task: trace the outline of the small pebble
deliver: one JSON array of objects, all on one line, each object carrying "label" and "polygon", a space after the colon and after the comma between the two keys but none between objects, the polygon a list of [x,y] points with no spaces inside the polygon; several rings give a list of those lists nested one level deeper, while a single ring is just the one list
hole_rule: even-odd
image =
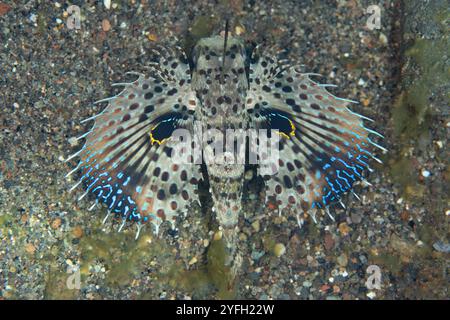
[{"label": "small pebble", "polygon": [[221,240],[223,235],[222,231],[218,230],[220,231],[215,232],[213,239],[216,241]]},{"label": "small pebble", "polygon": [[370,99],[362,99],[362,103],[365,107],[369,106],[370,102]]},{"label": "small pebble", "polygon": [[337,257],[337,263],[342,267],[346,267],[348,263],[348,259],[346,254],[344,253],[341,254],[341,255]]},{"label": "small pebble", "polygon": [[329,233],[327,233],[324,238],[324,246],[326,250],[332,250],[330,249],[334,248],[335,242],[331,234]]},{"label": "small pebble", "polygon": [[0,16],[5,14],[9,11],[11,10],[11,6],[8,5],[3,3],[0,3]]},{"label": "small pebble", "polygon": [[421,172],[422,176],[426,178],[430,176],[431,173],[429,173],[431,172],[425,169],[422,169]]},{"label": "small pebble", "polygon": [[330,288],[330,286],[326,284],[325,284],[320,287],[320,291],[325,292],[323,293],[327,292]]},{"label": "small pebble", "polygon": [[388,43],[388,39],[386,35],[384,33],[380,33],[379,38],[380,42],[384,45],[386,45]]},{"label": "small pebble", "polygon": [[28,220],[28,216],[29,215],[25,214],[21,216],[21,222],[25,224]]},{"label": "small pebble", "polygon": [[79,141],[76,137],[72,137],[68,139],[68,143],[73,147],[77,145],[78,145],[78,141]]},{"label": "small pebble", "polygon": [[111,25],[109,21],[110,20],[104,19],[102,21],[102,27],[103,31],[107,32],[108,31],[111,29]]},{"label": "small pebble", "polygon": [[372,291],[371,291],[367,293],[366,296],[371,299],[374,299],[376,297],[376,293]]},{"label": "small pebble", "polygon": [[251,252],[251,256],[252,260],[259,260],[263,255],[264,257],[265,252],[263,251],[257,251],[255,250]]},{"label": "small pebble", "polygon": [[446,244],[442,242],[438,241],[433,244],[433,248],[437,251],[441,252],[448,253],[450,252],[450,244]]},{"label": "small pebble", "polygon": [[274,247],[273,252],[274,250],[274,254],[278,257],[281,257],[286,251],[286,249],[284,245],[284,244],[281,243],[277,243]]},{"label": "small pebble", "polygon": [[29,16],[29,20],[34,23],[36,23],[37,19],[37,15],[33,13],[34,14],[32,14]]},{"label": "small pebble", "polygon": [[61,226],[62,222],[61,218],[57,218],[53,220],[51,224],[52,229],[56,229],[55,230],[59,228]]},{"label": "small pebble", "polygon": [[35,246],[31,243],[27,243],[25,247],[25,251],[30,254],[34,254],[36,250]]},{"label": "small pebble", "polygon": [[236,26],[235,29],[235,33],[236,35],[240,35],[244,33],[245,31],[245,29],[241,26]]},{"label": "small pebble", "polygon": [[348,235],[349,231],[350,233],[350,228],[347,224],[347,223],[344,222],[339,225],[339,229],[340,233],[344,236]]},{"label": "small pebble", "polygon": [[152,41],[153,42],[159,41],[158,40],[158,36],[154,33],[149,33],[147,36],[148,40]]},{"label": "small pebble", "polygon": [[109,10],[111,7],[111,0],[104,0],[103,2],[105,7]]},{"label": "small pebble", "polygon": [[409,216],[410,218],[409,212],[407,210],[403,210],[400,215],[400,218],[404,221],[406,222],[409,221]]},{"label": "small pebble", "polygon": [[75,226],[72,232],[72,233],[75,238],[81,238],[83,235],[83,231],[81,227],[79,226]]},{"label": "small pebble", "polygon": [[258,233],[260,230],[260,224],[259,220],[256,220],[251,224],[255,232]]},{"label": "small pebble", "polygon": [[351,219],[352,223],[358,224],[362,221],[362,217],[361,214],[356,213],[352,213],[354,214],[351,214]]}]

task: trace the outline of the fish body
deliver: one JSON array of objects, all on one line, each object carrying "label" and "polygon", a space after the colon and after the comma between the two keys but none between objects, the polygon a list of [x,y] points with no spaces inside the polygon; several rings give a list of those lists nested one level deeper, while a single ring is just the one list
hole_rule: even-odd
[{"label": "fish body", "polygon": [[[228,46],[224,52],[224,37],[217,36],[200,40],[194,50],[194,70],[192,80],[192,87],[195,92],[201,106],[196,120],[205,132],[209,132],[209,136],[202,140],[202,147],[205,155],[215,152],[210,161],[207,161],[207,168],[214,207],[218,221],[223,227],[231,228],[236,225],[241,209],[241,202],[244,171],[245,167],[243,163],[237,163],[236,159],[239,151],[234,149],[234,141],[229,133],[238,130],[244,131],[249,126],[249,119],[245,104],[245,99],[247,95],[248,83],[247,76],[245,72],[245,48],[242,42],[235,38],[231,38]],[[214,139],[213,143],[218,144],[214,151],[208,138]],[[223,161],[213,161],[226,156],[230,158]],[[239,147],[244,148],[244,142]]]}]

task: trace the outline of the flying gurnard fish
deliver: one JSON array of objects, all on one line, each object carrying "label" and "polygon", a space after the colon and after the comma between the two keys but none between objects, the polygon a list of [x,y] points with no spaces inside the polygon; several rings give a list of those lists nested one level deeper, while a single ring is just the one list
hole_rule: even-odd
[{"label": "flying gurnard fish", "polygon": [[[90,193],[96,197],[96,203],[105,203],[110,215],[122,220],[121,228],[128,222],[135,222],[139,232],[143,224],[152,223],[157,233],[161,222],[168,221],[173,224],[180,213],[185,213],[190,202],[198,199],[198,185],[203,176],[199,165],[192,163],[176,163],[172,161],[171,135],[178,129],[192,130],[195,121],[206,129],[215,128],[224,133],[226,129],[278,129],[280,134],[278,169],[277,174],[264,176],[267,200],[274,201],[280,210],[289,207],[300,217],[305,212],[315,219],[315,210],[323,209],[329,214],[328,208],[331,203],[340,202],[341,196],[352,188],[356,181],[363,181],[371,159],[379,160],[373,155],[374,147],[386,150],[372,141],[370,135],[382,136],[364,126],[363,121],[369,119],[350,110],[347,106],[354,101],[336,97],[327,91],[326,87],[310,79],[311,74],[299,72],[298,68],[270,53],[264,53],[257,47],[251,56],[247,56],[243,40],[225,32],[225,36],[217,36],[201,39],[193,49],[191,65],[180,48],[170,49],[163,47],[155,53],[159,61],[151,64],[148,74],[132,73],[138,78],[130,83],[119,83],[125,87],[119,95],[99,101],[109,103],[103,112],[83,121],[95,120],[92,129],[80,137],[87,139],[83,148],[69,158],[80,157],[79,163],[70,173],[81,171],[81,178],[75,186],[82,184],[86,191],[79,199]],[[212,164],[206,166],[216,219],[223,228],[228,247],[233,251],[236,241],[238,218],[240,214],[245,165],[239,164],[226,165]]]}]

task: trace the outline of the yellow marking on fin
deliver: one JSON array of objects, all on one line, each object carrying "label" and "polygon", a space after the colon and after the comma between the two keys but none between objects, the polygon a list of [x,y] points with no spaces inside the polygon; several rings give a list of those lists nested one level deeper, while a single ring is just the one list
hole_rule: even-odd
[{"label": "yellow marking on fin", "polygon": [[283,132],[281,132],[277,131],[276,133],[285,138],[288,139],[290,138],[288,135]]},{"label": "yellow marking on fin", "polygon": [[277,133],[281,136],[287,139],[290,139],[290,136],[295,136],[295,131],[296,129],[294,123],[289,119],[287,119],[289,122],[291,126],[291,131],[288,135],[283,132],[278,131]]},{"label": "yellow marking on fin", "polygon": [[151,129],[150,132],[149,136],[150,136],[152,146],[155,142],[159,144],[157,145],[160,145],[166,141],[166,140],[170,138],[169,136],[169,138],[165,138],[161,140],[155,139],[153,136],[152,131],[158,127],[160,123],[159,123]]}]

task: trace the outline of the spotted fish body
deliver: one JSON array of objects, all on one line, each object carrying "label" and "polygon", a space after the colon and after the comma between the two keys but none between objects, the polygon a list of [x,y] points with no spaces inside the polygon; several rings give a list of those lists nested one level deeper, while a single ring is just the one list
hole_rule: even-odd
[{"label": "spotted fish body", "polygon": [[[204,130],[213,129],[224,135],[227,129],[277,129],[280,133],[280,155],[277,174],[264,176],[266,187],[266,200],[275,202],[279,209],[290,208],[299,216],[306,212],[314,217],[317,209],[325,209],[353,187],[354,183],[362,180],[371,159],[377,160],[372,153],[375,147],[383,148],[372,141],[369,135],[381,135],[363,126],[363,119],[371,120],[349,110],[347,106],[352,101],[335,97],[327,91],[326,87],[311,80],[308,75],[272,55],[255,51],[252,57],[247,57],[243,42],[235,37],[231,37],[223,55],[223,37],[201,39],[194,49],[192,69],[181,50],[162,49],[156,53],[160,62],[152,64],[148,74],[135,74],[139,77],[131,83],[122,84],[125,88],[119,95],[103,100],[109,104],[95,119],[94,127],[80,138],[87,138],[84,147],[69,159],[79,155],[80,161],[72,172],[81,171],[80,183],[84,184],[87,193],[94,194],[97,202],[104,203],[110,212],[123,221],[135,221],[139,227],[144,223],[151,222],[157,230],[162,221],[174,222],[179,213],[185,213],[188,205],[198,198],[198,183],[203,178],[199,167],[190,157],[186,163],[173,162],[171,135],[177,128],[191,131],[198,123]],[[230,232],[230,243],[234,242],[236,226],[240,212],[244,169],[244,164],[207,164],[214,210],[219,224]],[[201,142],[203,154],[210,152],[209,142]]]},{"label": "spotted fish body", "polygon": [[[245,70],[245,49],[242,42],[231,37],[229,45],[225,51],[222,37],[214,37],[200,40],[194,51],[194,63],[195,67],[192,82],[192,87],[195,91],[201,105],[198,116],[198,120],[204,132],[210,131],[216,139],[219,135],[218,143],[223,142],[222,151],[215,157],[226,156],[227,130],[244,130],[248,128],[249,119],[245,104],[245,99],[247,94],[248,82]],[[218,221],[222,226],[232,228],[236,225],[241,209],[241,199],[245,165],[236,163],[237,150],[233,150],[228,155],[234,159],[229,164],[221,163],[208,163],[207,167],[214,207]],[[208,153],[208,143],[203,142],[203,152]]]}]

